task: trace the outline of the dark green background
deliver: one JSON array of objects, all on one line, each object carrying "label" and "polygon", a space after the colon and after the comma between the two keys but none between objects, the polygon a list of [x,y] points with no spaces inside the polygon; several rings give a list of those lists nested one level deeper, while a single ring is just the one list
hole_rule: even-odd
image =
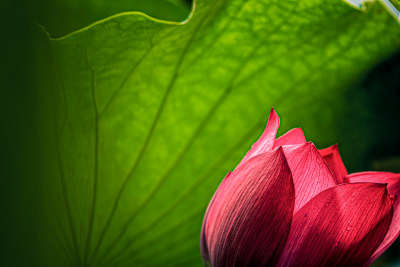
[{"label": "dark green background", "polygon": [[[53,37],[58,37],[79,29],[95,21],[117,13],[129,10],[140,10],[161,19],[180,21],[185,19],[190,11],[190,1],[115,1],[108,8],[99,9],[94,12],[88,12],[87,7],[80,5],[73,7],[63,5],[63,1],[15,1],[3,0],[0,7],[1,33],[2,38],[0,43],[1,63],[0,77],[1,85],[0,97],[1,103],[1,164],[0,168],[1,236],[2,247],[0,258],[0,266],[34,266],[36,254],[36,243],[41,238],[36,230],[38,208],[38,183],[47,163],[44,156],[46,142],[40,133],[44,122],[39,115],[42,103],[38,95],[39,88],[35,88],[34,63],[35,58],[33,44],[32,23],[43,24]],[[400,171],[400,104],[400,52],[384,60],[358,80],[348,90],[348,101],[342,105],[343,111],[338,125],[331,125],[341,132],[338,140],[343,158],[350,172],[372,170]],[[399,241],[377,261],[376,266],[389,266],[400,261]],[[328,145],[315,142],[321,147]]]}]

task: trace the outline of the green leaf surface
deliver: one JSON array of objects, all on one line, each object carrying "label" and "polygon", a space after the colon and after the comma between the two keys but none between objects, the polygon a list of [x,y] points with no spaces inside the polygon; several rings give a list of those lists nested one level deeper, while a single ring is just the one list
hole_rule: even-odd
[{"label": "green leaf surface", "polygon": [[361,12],[338,0],[280,1],[254,0],[198,0],[191,17],[186,23],[175,23],[157,20],[132,12],[116,15],[59,39],[44,38],[46,48],[41,58],[39,82],[54,106],[48,114],[55,118],[55,135],[49,134],[49,143],[54,143],[54,153],[49,158],[49,172],[44,184],[43,199],[46,209],[43,214],[44,244],[50,244],[49,250],[43,249],[43,265],[56,266],[201,266],[199,239],[202,218],[209,200],[225,174],[233,169],[263,129],[271,106],[275,107],[282,118],[281,131],[302,125],[308,138],[317,141],[317,145],[326,146],[340,139],[341,130],[336,127],[351,107],[344,109],[347,91],[368,69],[400,47],[400,28],[378,3],[368,4],[366,11]]},{"label": "green leaf surface", "polygon": [[112,1],[102,0],[88,0],[84,1],[74,0],[36,0],[28,3],[30,7],[31,18],[36,22],[44,25],[52,37],[59,37],[77,30],[97,21],[122,12],[139,11],[157,18],[167,20],[180,22],[186,20],[190,11],[190,5],[184,0],[116,0]]}]

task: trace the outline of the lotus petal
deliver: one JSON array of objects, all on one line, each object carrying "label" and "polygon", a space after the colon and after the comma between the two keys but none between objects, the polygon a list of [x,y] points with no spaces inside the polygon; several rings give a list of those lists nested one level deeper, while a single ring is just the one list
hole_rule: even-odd
[{"label": "lotus petal", "polygon": [[215,267],[224,266],[263,266],[276,263],[283,249],[290,230],[291,221],[293,216],[294,198],[294,188],[291,173],[282,149],[280,148],[250,158],[247,162],[238,168],[230,175],[228,180],[218,192],[207,212],[207,217],[203,223],[203,233],[207,247],[206,256],[208,253],[211,265]]},{"label": "lotus petal", "polygon": [[309,142],[302,145],[290,146],[283,146],[283,149],[292,173],[295,190],[295,205],[294,212],[296,212],[314,196],[327,189],[336,185],[336,182],[331,172],[327,166],[324,160],[312,142]]},{"label": "lotus petal", "polygon": [[280,122],[279,116],[277,114],[274,109],[271,109],[271,110],[267,124],[265,129],[260,138],[252,145],[251,149],[247,152],[245,156],[236,168],[237,168],[247,161],[250,158],[257,155],[265,152],[272,149],[274,145],[275,140],[278,128],[279,128]]},{"label": "lotus petal", "polygon": [[379,172],[370,171],[366,172],[363,172],[355,173],[348,175],[343,179],[347,183],[364,182],[383,183],[388,184],[387,188],[390,195],[400,195],[400,174],[396,173],[386,172]]},{"label": "lotus petal", "polygon": [[343,179],[348,173],[339,153],[338,146],[337,144],[336,144],[332,146],[324,149],[319,150],[319,151],[327,163],[335,178],[337,182],[337,184],[339,184],[343,183]]},{"label": "lotus petal", "polygon": [[301,128],[294,128],[289,131],[275,140],[274,147],[272,148],[274,148],[285,145],[291,145],[302,144],[306,143],[306,140],[303,132]]},{"label": "lotus petal", "polygon": [[351,174],[345,177],[345,182],[353,183],[356,182],[366,182],[387,183],[388,193],[393,196],[397,196],[393,205],[394,213],[393,217],[392,222],[386,235],[383,241],[371,257],[367,263],[368,265],[375,261],[397,238],[400,234],[400,200],[398,196],[400,193],[400,174],[387,172],[374,172],[363,172]]},{"label": "lotus petal", "polygon": [[384,238],[392,220],[393,212],[393,203],[387,191],[385,184],[363,183],[343,184],[328,189],[316,196],[295,214],[288,240],[278,266],[361,266],[365,264],[381,243]]}]

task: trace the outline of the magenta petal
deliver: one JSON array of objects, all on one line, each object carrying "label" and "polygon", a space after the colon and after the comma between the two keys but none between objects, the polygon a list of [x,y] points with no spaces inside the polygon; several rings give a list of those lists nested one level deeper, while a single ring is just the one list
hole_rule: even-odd
[{"label": "magenta petal", "polygon": [[336,144],[324,149],[319,150],[320,153],[327,163],[335,178],[337,182],[337,184],[339,184],[343,183],[343,177],[345,177],[348,173],[339,153],[338,146],[337,144]]},{"label": "magenta petal", "polygon": [[389,194],[393,196],[397,195],[393,208],[394,208],[394,213],[393,217],[392,222],[386,235],[383,241],[371,257],[367,263],[368,265],[375,261],[397,238],[400,234],[400,200],[398,195],[400,195],[400,174],[395,173],[383,172],[374,172],[366,172],[354,173],[349,175],[345,177],[345,182],[353,183],[356,182],[366,182],[385,183],[389,184],[387,186]]},{"label": "magenta petal", "polygon": [[279,117],[273,108],[271,110],[267,124],[267,125],[264,131],[259,139],[252,145],[251,149],[247,152],[245,156],[236,168],[236,169],[250,158],[257,155],[265,152],[272,149],[274,144],[278,128],[279,128],[280,121]]},{"label": "magenta petal", "polygon": [[384,172],[376,172],[370,171],[368,172],[363,172],[355,173],[348,175],[344,178],[344,181],[348,183],[361,182],[386,183],[388,184],[388,191],[390,195],[400,195],[400,174],[396,173]]},{"label": "magenta petal", "polygon": [[278,139],[275,140],[274,147],[272,148],[274,148],[285,145],[291,145],[302,144],[306,143],[306,140],[303,132],[301,128],[294,128],[278,138]]},{"label": "magenta petal", "polygon": [[200,245],[203,262],[207,265],[205,266],[210,266],[210,258],[206,240],[205,232],[205,228],[208,217],[209,210],[210,210],[215,198],[217,198],[219,191],[223,191],[224,185],[225,183],[226,185],[226,181],[231,174],[230,170],[220,184],[217,190],[211,200],[207,208],[203,221],[200,237]]},{"label": "magenta petal", "polygon": [[207,213],[207,217],[203,223],[205,240],[208,254],[212,266],[216,267],[223,266],[263,266],[276,262],[284,247],[289,232],[293,214],[294,198],[294,189],[290,170],[281,148],[252,157],[244,164],[235,170],[214,199]]},{"label": "magenta petal", "polygon": [[280,260],[278,266],[361,266],[367,262],[369,258],[379,246],[385,236],[391,222],[393,213],[392,201],[389,196],[384,184],[359,183],[357,184],[342,184],[324,191],[315,197],[296,213],[294,217],[290,234]]},{"label": "magenta petal", "polygon": [[295,206],[294,211],[295,213],[314,196],[327,189],[336,185],[335,179],[326,164],[324,160],[312,142],[301,145],[291,146],[283,146],[283,149],[292,173],[295,190]]},{"label": "magenta petal", "polygon": [[380,245],[369,259],[365,266],[369,266],[372,263],[388,249],[393,243],[396,240],[400,233],[400,198],[396,196],[393,206],[394,213],[393,214],[392,222],[390,226],[384,239]]}]

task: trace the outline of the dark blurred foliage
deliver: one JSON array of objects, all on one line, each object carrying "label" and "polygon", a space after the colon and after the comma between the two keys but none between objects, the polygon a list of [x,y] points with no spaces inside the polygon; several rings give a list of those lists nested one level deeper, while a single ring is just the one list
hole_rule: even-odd
[{"label": "dark blurred foliage", "polygon": [[90,24],[108,17],[122,12],[139,11],[159,19],[181,22],[188,18],[191,7],[191,0],[125,0],[111,1],[107,0],[85,1],[42,0],[38,0],[30,2],[30,14],[32,20],[44,26],[52,37],[60,37],[89,25]]},{"label": "dark blurred foliage", "polygon": [[[383,63],[377,66],[367,77],[363,82],[361,88],[363,92],[367,105],[371,111],[374,111],[376,121],[372,125],[371,129],[375,131],[376,135],[380,137],[373,148],[367,156],[374,160],[390,157],[400,156],[400,137],[399,139],[400,128],[400,52],[399,52]],[[397,170],[400,171],[400,166],[397,166]]]},{"label": "dark blurred foliage", "polygon": [[[350,160],[353,162],[358,162],[349,167],[350,171],[355,171],[370,170],[400,172],[400,74],[400,51],[379,64],[366,75],[348,94],[349,104],[347,108],[349,111],[348,120],[343,122],[343,130],[348,130],[347,134],[342,134],[346,137],[345,143],[353,143],[352,147],[353,151],[346,151],[347,158],[357,155],[358,158]],[[400,266],[400,240],[398,239],[372,266]]]},{"label": "dark blurred foliage", "polygon": [[35,218],[38,206],[36,200],[40,169],[40,149],[38,143],[38,106],[37,91],[33,85],[32,65],[33,61],[30,30],[29,13],[26,2],[22,0],[2,0],[0,6],[0,33],[1,37],[0,48],[0,79],[1,83],[0,98],[0,115],[1,119],[0,144],[0,236],[1,243],[0,254],[0,266],[30,266],[34,263],[36,233]]},{"label": "dark blurred foliage", "polygon": [[399,11],[400,7],[400,0],[391,0],[391,2]]},{"label": "dark blurred foliage", "polygon": [[[373,168],[380,168],[377,162],[394,161],[390,159],[400,156],[400,141],[399,137],[400,123],[400,107],[399,103],[400,95],[400,51],[379,64],[371,70],[350,89],[348,91],[347,99],[348,101],[343,108],[346,112],[346,118],[339,126],[344,140],[339,140],[347,145],[341,147],[345,161],[348,165],[351,172],[367,170]],[[382,164],[394,171],[400,171],[400,166],[386,166],[389,164]],[[391,165],[396,165],[395,162]]]}]

